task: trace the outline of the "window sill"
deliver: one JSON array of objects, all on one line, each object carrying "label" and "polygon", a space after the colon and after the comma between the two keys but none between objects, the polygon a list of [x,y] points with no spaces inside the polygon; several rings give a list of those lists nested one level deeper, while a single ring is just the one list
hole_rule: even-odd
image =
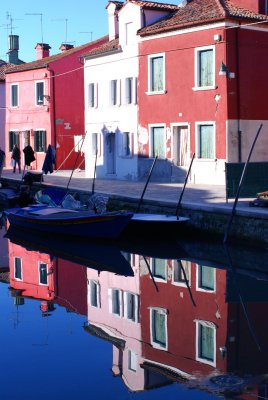
[{"label": "window sill", "polygon": [[214,86],[204,87],[193,87],[192,90],[195,91],[202,91],[215,90],[219,87],[215,85]]},{"label": "window sill", "polygon": [[151,91],[145,92],[146,94],[150,96],[153,95],[163,95],[167,93],[167,91],[165,90],[161,91]]}]

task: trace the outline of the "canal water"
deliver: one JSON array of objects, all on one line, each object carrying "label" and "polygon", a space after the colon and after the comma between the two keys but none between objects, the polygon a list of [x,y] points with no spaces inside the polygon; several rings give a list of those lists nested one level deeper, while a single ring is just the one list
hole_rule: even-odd
[{"label": "canal water", "polygon": [[266,251],[247,248],[223,247],[221,243],[209,240],[173,238],[172,240],[123,239],[115,243],[91,241],[86,242],[42,236],[17,230],[6,232],[3,227],[0,231],[0,294],[1,380],[0,399],[116,399],[217,399],[268,399],[268,268]]}]

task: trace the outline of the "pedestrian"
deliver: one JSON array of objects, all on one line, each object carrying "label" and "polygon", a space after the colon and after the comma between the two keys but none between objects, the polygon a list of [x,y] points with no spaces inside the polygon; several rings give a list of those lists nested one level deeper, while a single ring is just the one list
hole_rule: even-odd
[{"label": "pedestrian", "polygon": [[24,154],[25,164],[26,169],[30,169],[31,163],[31,162],[35,161],[35,158],[33,148],[28,144],[23,150]]},{"label": "pedestrian", "polygon": [[1,148],[0,146],[0,176],[1,178],[3,167],[4,167],[5,157],[5,153]]},{"label": "pedestrian", "polygon": [[13,173],[17,172],[16,171],[16,165],[18,165],[18,169],[20,174],[21,172],[21,153],[19,148],[17,144],[14,144],[13,151],[12,149],[11,159],[12,159],[14,164],[13,167]]}]

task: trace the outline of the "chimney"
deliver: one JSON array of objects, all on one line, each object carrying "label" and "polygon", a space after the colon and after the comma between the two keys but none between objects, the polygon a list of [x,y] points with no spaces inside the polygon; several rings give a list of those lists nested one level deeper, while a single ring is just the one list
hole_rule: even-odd
[{"label": "chimney", "polygon": [[121,7],[115,4],[114,2],[110,1],[107,7],[106,7],[108,11],[108,15],[109,35],[109,41],[113,40],[118,36],[119,30],[118,16],[118,12]]},{"label": "chimney", "polygon": [[36,47],[35,45],[36,52],[36,56],[37,60],[44,59],[42,58],[49,57],[49,51],[51,48],[48,44],[42,43],[37,43]]},{"label": "chimney", "polygon": [[62,52],[64,52],[73,48],[74,48],[74,46],[70,44],[64,43],[63,42],[59,48]]},{"label": "chimney", "polygon": [[19,48],[19,36],[17,35],[9,35],[9,51],[7,52],[9,60],[9,63],[17,65],[19,64],[18,54]]}]

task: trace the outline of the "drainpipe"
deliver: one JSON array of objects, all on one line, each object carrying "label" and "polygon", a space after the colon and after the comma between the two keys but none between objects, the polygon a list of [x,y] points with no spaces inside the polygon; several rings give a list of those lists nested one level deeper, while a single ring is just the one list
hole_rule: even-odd
[{"label": "drainpipe", "polygon": [[54,139],[54,143],[50,143],[55,146],[54,147],[56,150],[56,120],[55,101],[55,74],[54,70],[49,67],[49,65],[46,65],[47,70],[50,74],[50,102],[51,110],[52,110],[50,114],[51,118],[51,137],[53,141]]},{"label": "drainpipe", "polygon": [[237,129],[238,141],[238,162],[242,162],[242,133],[240,125],[240,117],[241,119],[240,110],[240,105],[241,107],[240,100],[240,67],[239,60],[240,62],[239,55],[239,33],[240,27],[236,28],[236,64],[237,72],[236,76],[237,90],[237,113],[238,125]]}]

